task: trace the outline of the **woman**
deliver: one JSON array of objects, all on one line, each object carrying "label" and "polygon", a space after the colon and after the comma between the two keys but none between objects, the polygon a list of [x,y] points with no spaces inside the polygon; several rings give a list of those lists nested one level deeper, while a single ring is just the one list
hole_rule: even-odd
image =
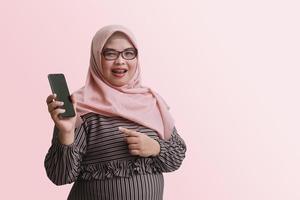
[{"label": "woman", "polygon": [[163,199],[164,180],[162,173],[174,171],[179,168],[185,156],[186,146],[184,142],[177,132],[167,106],[161,97],[151,89],[141,85],[140,69],[137,44],[131,32],[122,26],[113,25],[104,27],[97,32],[92,40],[90,65],[85,86],[71,96],[76,111],[76,116],[72,118],[60,118],[59,114],[64,112],[63,105],[53,94],[47,97],[48,110],[55,124],[52,144],[45,158],[45,166],[47,174],[50,180],[57,185],[75,182],[68,197],[69,200],[81,199],[114,200],[159,200]]}]

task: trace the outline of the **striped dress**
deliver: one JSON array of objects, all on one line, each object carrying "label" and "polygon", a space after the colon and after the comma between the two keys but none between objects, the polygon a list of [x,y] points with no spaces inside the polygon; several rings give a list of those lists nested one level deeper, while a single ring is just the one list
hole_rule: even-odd
[{"label": "striped dress", "polygon": [[[185,141],[178,135],[175,126],[170,140],[163,140],[158,137],[157,132],[121,117],[108,117],[93,113],[89,113],[82,116],[83,122],[75,131],[75,141],[70,145],[64,145],[59,142],[58,137],[58,129],[54,126],[52,144],[45,158],[44,164],[47,175],[52,182],[57,185],[61,185],[74,182],[67,200],[163,200],[163,195],[164,183],[163,172],[170,172],[179,168],[185,156],[186,148]],[[131,155],[129,152],[125,137],[118,129],[119,126],[134,130],[146,134],[157,141],[160,145],[160,152],[158,156],[143,157]]]}]

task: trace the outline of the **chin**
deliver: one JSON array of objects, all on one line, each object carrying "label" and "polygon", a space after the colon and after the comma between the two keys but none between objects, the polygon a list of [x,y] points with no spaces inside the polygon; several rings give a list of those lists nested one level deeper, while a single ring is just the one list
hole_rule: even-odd
[{"label": "chin", "polygon": [[117,87],[121,87],[127,84],[127,82],[111,82],[111,84]]}]

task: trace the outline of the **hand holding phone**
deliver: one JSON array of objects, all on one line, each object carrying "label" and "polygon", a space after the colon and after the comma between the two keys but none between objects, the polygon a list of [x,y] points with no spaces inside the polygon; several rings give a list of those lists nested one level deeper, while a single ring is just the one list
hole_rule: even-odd
[{"label": "hand holding phone", "polygon": [[61,117],[74,117],[75,115],[75,111],[71,100],[69,91],[66,80],[64,74],[49,74],[48,77],[49,82],[51,87],[52,93],[57,95],[57,100],[60,101],[64,102],[64,105],[62,106],[61,107],[66,110],[65,112],[60,114]]},{"label": "hand holding phone", "polygon": [[58,136],[60,143],[67,145],[74,143],[74,138],[75,132],[74,134],[76,119],[76,114],[75,110],[76,106],[76,103],[73,96],[71,97],[67,86],[65,78],[63,74],[49,74],[48,77],[51,87],[53,94],[48,96],[46,101],[48,106],[48,110],[52,118],[59,133]]}]

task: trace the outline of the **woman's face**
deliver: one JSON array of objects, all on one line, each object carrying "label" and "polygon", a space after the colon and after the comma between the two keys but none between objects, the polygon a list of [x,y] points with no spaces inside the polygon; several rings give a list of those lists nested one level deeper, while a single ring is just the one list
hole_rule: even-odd
[{"label": "woman's face", "polygon": [[[107,41],[102,50],[101,59],[101,63],[103,71],[103,75],[106,80],[111,84],[115,86],[120,87],[127,84],[133,77],[137,66],[137,58],[134,53],[136,52],[135,48],[127,37],[123,33],[117,32],[112,35]],[[124,51],[125,49],[125,53],[117,53]]]}]

